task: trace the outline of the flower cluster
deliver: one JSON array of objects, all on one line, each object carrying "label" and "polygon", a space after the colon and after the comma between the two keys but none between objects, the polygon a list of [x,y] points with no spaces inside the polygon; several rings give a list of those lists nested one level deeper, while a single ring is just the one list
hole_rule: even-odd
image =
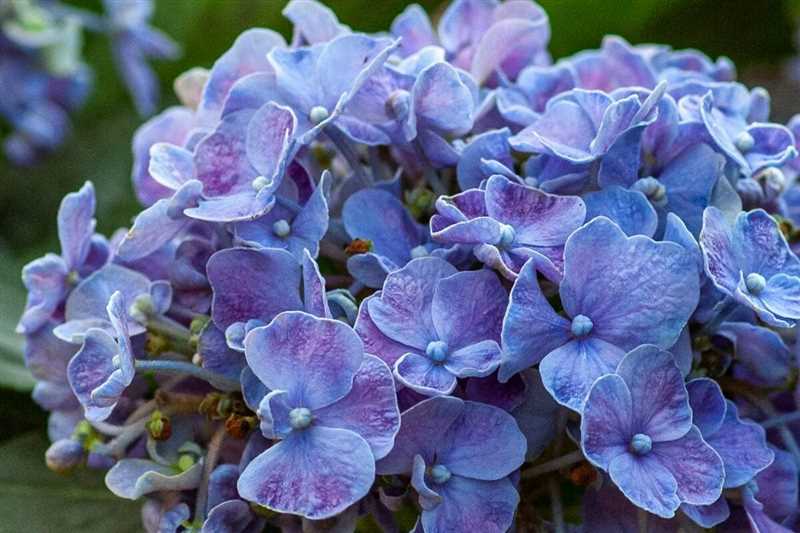
[{"label": "flower cluster", "polygon": [[53,0],[6,0],[0,7],[0,115],[12,132],[2,143],[6,158],[17,164],[30,164],[43,154],[55,150],[63,141],[70,128],[69,113],[80,107],[88,95],[92,84],[92,70],[81,58],[82,34],[84,30],[107,35],[110,40],[115,62],[140,114],[149,115],[157,110],[159,91],[158,80],[147,64],[147,58],[172,59],[178,55],[178,46],[165,35],[148,25],[153,11],[153,0],[103,0],[104,14],[100,15]]},{"label": "flower cluster", "polygon": [[769,95],[736,82],[730,61],[607,37],[599,48],[553,62],[547,51],[550,30],[546,13],[530,0],[454,0],[435,27],[420,6],[410,6],[379,36],[353,32],[315,0],[291,0],[283,12],[295,24],[291,43],[269,29],[247,29],[210,69],[192,69],[175,84],[183,106],[168,109],[142,126],[134,138],[133,184],[144,209],[129,228],[106,238],[95,232],[93,185],[65,197],[57,218],[61,250],[28,264],[22,274],[30,296],[18,330],[26,336],[27,363],[38,381],[33,398],[51,412],[48,463],[53,469],[106,468],[108,488],[122,498],[145,498],[144,517],[148,531],[340,531],[376,525],[386,531],[450,532],[567,531],[562,491],[583,506],[583,531],[674,531],[718,526],[776,532],[796,528],[800,463],[796,324],[800,314],[800,198],[797,118],[787,126],[769,122]]}]

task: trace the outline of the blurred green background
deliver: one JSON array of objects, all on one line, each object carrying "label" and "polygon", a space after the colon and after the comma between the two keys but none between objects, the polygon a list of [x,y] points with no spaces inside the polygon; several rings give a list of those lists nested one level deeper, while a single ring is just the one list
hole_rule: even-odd
[{"label": "blurred green background", "polygon": [[[66,481],[42,469],[46,415],[28,399],[32,382],[21,363],[20,341],[12,332],[25,298],[18,272],[24,263],[57,248],[55,219],[59,201],[65,193],[78,189],[85,179],[95,183],[98,199],[98,230],[106,234],[128,223],[138,210],[130,183],[130,139],[140,122],[115,72],[106,40],[87,34],[83,54],[95,73],[95,86],[87,105],[74,118],[74,133],[61,149],[33,168],[14,168],[0,158],[0,405],[0,531],[48,532],[59,523],[58,531],[137,531],[138,513],[122,512],[126,505],[115,501],[92,480]],[[737,64],[741,81],[764,85],[773,93],[773,117],[783,122],[796,110],[800,111],[800,85],[787,78],[785,64],[796,52],[796,23],[800,14],[800,0],[568,0],[540,0],[551,19],[552,33],[551,52],[556,59],[586,48],[598,48],[603,34],[616,33],[635,43],[650,42],[667,43],[676,48],[696,47],[712,56],[727,55]],[[210,67],[244,29],[254,26],[270,27],[289,35],[290,26],[280,15],[284,0],[156,0],[155,24],[183,46],[183,56],[179,61],[155,64],[163,89],[162,108],[177,103],[170,86],[175,76],[195,65]],[[363,31],[383,31],[408,2],[397,0],[338,0],[329,2],[344,23]],[[99,0],[65,0],[69,3],[100,12]],[[437,0],[419,2],[435,16],[442,4]],[[90,500],[92,512],[74,510],[78,501]],[[29,512],[44,504],[53,512]]]}]

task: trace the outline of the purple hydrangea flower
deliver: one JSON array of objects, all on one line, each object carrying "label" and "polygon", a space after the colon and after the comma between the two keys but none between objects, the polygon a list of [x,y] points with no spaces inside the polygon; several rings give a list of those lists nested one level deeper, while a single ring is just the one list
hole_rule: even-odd
[{"label": "purple hydrangea flower", "polygon": [[626,497],[639,507],[664,518],[671,518],[682,503],[705,505],[713,503],[720,497],[725,477],[723,462],[711,446],[704,441],[698,428],[692,424],[692,412],[683,378],[670,353],[653,346],[643,346],[631,352],[622,360],[616,372],[602,377],[595,382],[587,397],[581,427],[581,446],[587,458],[595,465],[607,472]]},{"label": "purple hydrangea flower", "polygon": [[[388,275],[381,292],[364,301],[355,327],[364,340],[368,351],[376,355],[392,366],[399,382],[425,395],[448,394],[454,390],[458,378],[487,376],[496,370],[500,362],[500,348],[498,343],[503,313],[507,300],[506,292],[496,275],[488,270],[460,272],[442,259],[430,257],[414,259],[403,268]],[[380,349],[379,344],[387,344],[386,349]]]},{"label": "purple hydrangea flower", "polygon": [[525,440],[513,418],[501,409],[489,405],[447,397],[434,397],[420,403],[403,413],[401,427],[394,449],[377,464],[378,474],[401,474],[412,475],[412,485],[417,491],[422,512],[420,522],[425,533],[477,530],[491,532],[504,532],[511,526],[519,497],[509,476],[523,463],[526,446]]},{"label": "purple hydrangea flower", "polygon": [[239,493],[246,499],[278,511],[319,519],[334,516],[367,494],[374,480],[375,460],[385,456],[391,450],[400,421],[391,373],[382,361],[363,352],[363,345],[355,332],[343,323],[299,312],[285,312],[276,317],[268,326],[252,330],[244,341],[248,366],[269,391],[259,406],[262,433],[280,441],[257,457],[244,469],[238,482]]},{"label": "purple hydrangea flower", "polygon": [[95,233],[95,195],[93,185],[88,182],[77,192],[68,194],[62,201],[58,214],[58,233],[61,246],[61,255],[49,254],[26,265],[23,270],[23,282],[28,292],[26,307],[17,327],[18,333],[33,333],[44,325],[52,318],[58,318],[59,309],[73,286],[105,263],[109,256],[109,251],[105,239]]},{"label": "purple hydrangea flower", "polygon": [[754,311],[768,324],[779,327],[790,327],[800,315],[800,261],[790,249],[776,222],[763,210],[740,212],[732,226],[726,219],[722,212],[710,206],[705,210],[700,242],[705,262],[705,270],[715,287],[732,300],[748,307]]},{"label": "purple hydrangea flower", "polygon": [[84,408],[86,418],[91,421],[101,421],[109,417],[123,392],[132,382],[135,375],[133,350],[130,339],[126,303],[121,292],[115,292],[110,298],[107,308],[108,316],[116,334],[114,338],[102,329],[91,328],[87,332],[81,348],[70,361],[67,370],[68,379],[73,392]]},{"label": "purple hydrangea flower", "polygon": [[[655,344],[663,348],[670,348],[677,340],[697,304],[699,291],[697,273],[691,256],[681,246],[671,242],[656,242],[643,236],[628,237],[611,221],[600,216],[571,235],[565,247],[565,273],[560,289],[561,302],[569,318],[565,318],[554,311],[541,292],[532,261],[524,267],[511,293],[511,299],[503,325],[503,360],[499,373],[501,381],[538,362],[544,385],[558,402],[576,410],[581,410],[585,396],[597,378],[614,370],[626,352],[642,344]],[[659,294],[660,298],[654,300],[652,294]]]},{"label": "purple hydrangea flower", "polygon": [[577,197],[551,195],[527,186],[518,184],[500,175],[489,178],[485,190],[471,189],[452,197],[441,197],[436,201],[437,214],[432,217],[430,223],[432,236],[436,241],[448,244],[461,244],[474,245],[474,254],[488,266],[497,269],[504,277],[514,280],[525,261],[531,260],[544,275],[556,283],[560,280],[563,269],[563,246],[570,234],[584,223],[586,212],[584,201]]}]

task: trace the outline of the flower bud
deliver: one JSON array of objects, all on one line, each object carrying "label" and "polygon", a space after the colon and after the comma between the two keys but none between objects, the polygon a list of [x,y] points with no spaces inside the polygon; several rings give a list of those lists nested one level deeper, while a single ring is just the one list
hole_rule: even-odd
[{"label": "flower bud", "polygon": [[60,439],[52,444],[45,453],[45,458],[48,468],[53,471],[59,473],[67,473],[80,464],[84,458],[84,450],[80,443],[71,439]]}]

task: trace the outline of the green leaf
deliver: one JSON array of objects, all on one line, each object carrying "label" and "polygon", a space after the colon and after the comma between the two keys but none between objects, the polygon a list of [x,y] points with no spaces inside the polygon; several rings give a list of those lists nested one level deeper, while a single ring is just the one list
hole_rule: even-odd
[{"label": "green leaf", "polygon": [[58,475],[47,469],[44,462],[44,453],[48,445],[46,438],[38,433],[31,433],[10,441],[0,447],[0,533],[23,532],[58,532],[105,533],[112,531],[116,533],[137,532],[142,530],[140,507],[142,502],[132,502],[115,497],[104,485],[101,472],[81,471],[69,476]]}]

